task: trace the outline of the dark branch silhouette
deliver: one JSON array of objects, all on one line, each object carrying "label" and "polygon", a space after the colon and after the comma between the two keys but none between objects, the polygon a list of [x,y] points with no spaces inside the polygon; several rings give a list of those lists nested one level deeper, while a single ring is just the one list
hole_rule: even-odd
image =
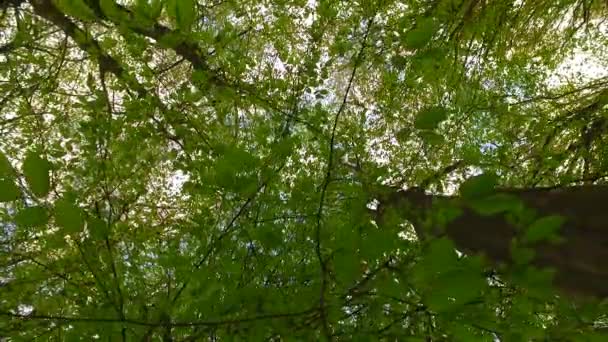
[{"label": "dark branch silhouette", "polygon": [[[554,215],[563,216],[564,222],[559,230],[561,242],[542,241],[531,245],[536,255],[530,264],[543,268],[552,268],[556,271],[554,282],[557,287],[569,295],[602,298],[608,297],[608,211],[605,206],[608,201],[608,186],[598,185],[586,185],[555,189],[551,188],[519,189],[500,189],[497,193],[511,196],[517,199],[538,218]],[[379,196],[380,205],[375,213],[377,222],[382,225],[388,210],[396,210],[413,224],[419,239],[424,240],[444,234],[451,239],[460,250],[466,253],[482,254],[496,264],[513,264],[512,243],[514,239],[521,237],[522,228],[515,224],[507,213],[498,213],[490,215],[482,215],[459,196],[449,196],[431,195],[417,189],[401,191],[394,189],[390,194]],[[437,224],[425,227],[439,207],[458,207],[460,214],[440,229]]]}]

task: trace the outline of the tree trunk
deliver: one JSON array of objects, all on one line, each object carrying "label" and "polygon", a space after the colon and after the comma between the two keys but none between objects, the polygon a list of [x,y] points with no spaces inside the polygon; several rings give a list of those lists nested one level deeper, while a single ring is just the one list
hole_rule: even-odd
[{"label": "tree trunk", "polygon": [[[531,263],[536,266],[554,268],[556,272],[554,282],[556,286],[568,294],[576,296],[608,298],[608,186],[591,185],[553,189],[501,189],[496,192],[511,195],[522,201],[526,208],[534,210],[537,218],[553,215],[562,216],[565,220],[559,230],[559,234],[563,239],[562,243],[540,242],[530,245],[535,251],[535,257]],[[462,252],[469,253],[480,253],[496,264],[509,264],[513,262],[511,248],[513,239],[522,235],[522,229],[517,227],[505,214],[481,215],[462,199],[458,197],[430,195],[421,191],[410,190],[406,191],[394,191],[387,196],[380,196],[380,204],[377,210],[377,221],[381,224],[388,209],[398,209],[414,226],[419,239],[423,240],[429,236],[447,235]],[[438,208],[446,205],[459,208],[462,213],[448,223],[440,230],[436,225],[424,228],[425,223]]]}]

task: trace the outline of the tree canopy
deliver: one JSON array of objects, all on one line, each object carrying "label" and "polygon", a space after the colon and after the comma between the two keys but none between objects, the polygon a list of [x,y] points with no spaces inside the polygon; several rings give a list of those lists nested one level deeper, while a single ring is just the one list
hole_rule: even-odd
[{"label": "tree canopy", "polygon": [[[458,194],[489,214],[511,208],[507,197],[486,197],[492,189],[564,189],[579,185],[603,191],[608,175],[608,5],[601,0],[354,0],[0,0],[0,334],[9,340],[206,341],[384,340],[389,341],[606,341],[608,304],[600,298],[575,299],[554,289],[553,270],[530,265],[534,251],[516,242],[558,241],[562,216],[528,217],[524,207],[518,209],[528,222],[510,249],[515,265],[491,264],[483,254],[469,253],[448,237],[424,239],[398,207],[380,223],[371,213],[389,188],[421,189],[434,196]],[[432,208],[433,217],[448,222],[461,214],[449,208]],[[583,207],[599,197],[574,198]]]}]

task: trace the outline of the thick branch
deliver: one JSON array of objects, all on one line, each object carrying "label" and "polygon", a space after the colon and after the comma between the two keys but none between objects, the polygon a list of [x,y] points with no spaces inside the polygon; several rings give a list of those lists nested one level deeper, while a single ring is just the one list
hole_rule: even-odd
[{"label": "thick branch", "polygon": [[[503,189],[498,192],[514,196],[522,202],[526,208],[534,210],[538,218],[553,215],[560,215],[566,220],[560,229],[560,236],[565,240],[561,243],[540,242],[533,245],[536,255],[531,264],[540,267],[550,267],[556,270],[554,284],[568,294],[603,298],[608,297],[608,222],[608,211],[604,208],[608,200],[608,186],[600,185],[592,185],[552,189]],[[429,195],[419,191],[395,191],[381,199],[381,204],[378,209],[378,223],[382,224],[383,217],[389,207],[404,212],[404,216],[415,226],[417,234],[423,239],[425,233],[435,236],[439,234],[436,226],[425,230],[423,222],[434,214],[436,206],[455,206],[462,210],[462,214],[445,226],[445,233],[463,252],[483,254],[496,264],[512,263],[511,247],[513,239],[520,236],[521,227],[517,227],[505,214],[481,215],[466,204],[461,198],[445,196]]]},{"label": "thick branch", "polygon": [[157,327],[163,324],[173,327],[186,327],[205,326],[212,327],[237,325],[252,322],[268,320],[282,319],[306,316],[315,311],[315,309],[310,309],[304,311],[289,313],[268,314],[256,316],[221,320],[199,321],[182,322],[160,323],[129,319],[98,318],[82,317],[73,317],[49,315],[27,314],[21,314],[5,311],[0,311],[0,316],[4,316],[23,320],[80,323],[109,324],[126,324],[138,326]]}]

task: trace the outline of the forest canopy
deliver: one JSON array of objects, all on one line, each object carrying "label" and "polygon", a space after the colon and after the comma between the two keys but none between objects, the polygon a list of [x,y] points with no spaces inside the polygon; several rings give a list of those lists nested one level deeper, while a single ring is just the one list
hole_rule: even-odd
[{"label": "forest canopy", "polygon": [[[608,173],[608,4],[599,0],[346,0],[0,0],[0,339],[8,341],[231,341],[352,341],[607,341],[608,302],[600,296],[608,286],[608,213],[602,216]],[[572,295],[563,289],[592,291],[595,296]]]}]

